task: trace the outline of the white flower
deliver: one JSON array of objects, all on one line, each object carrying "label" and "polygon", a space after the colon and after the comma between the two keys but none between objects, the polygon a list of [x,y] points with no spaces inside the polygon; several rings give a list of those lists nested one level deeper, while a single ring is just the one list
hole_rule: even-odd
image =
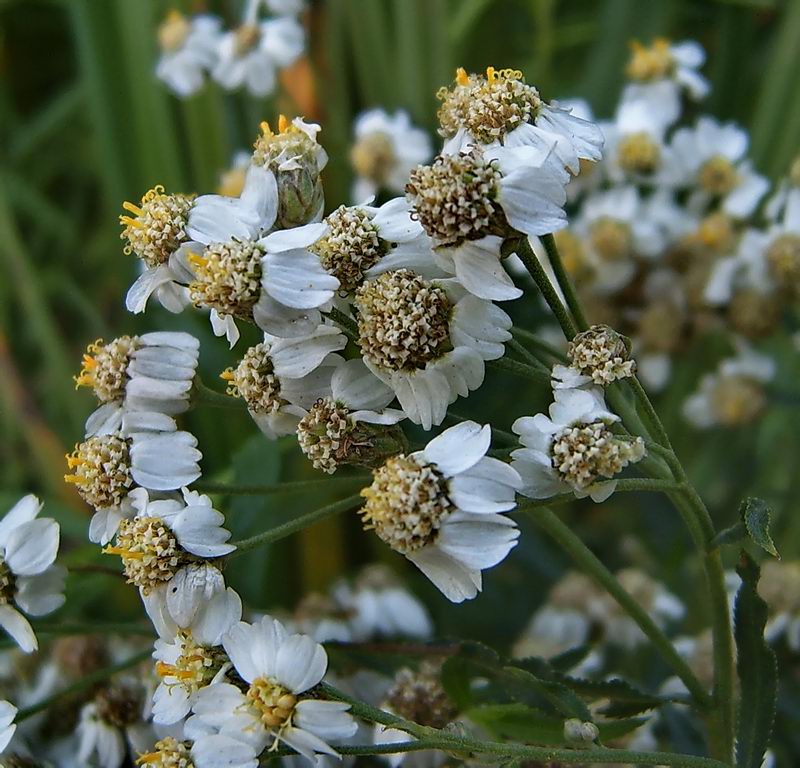
[{"label": "white flower", "polygon": [[129,494],[136,485],[154,491],[172,491],[191,484],[202,475],[198,462],[203,456],[196,447],[197,439],[188,432],[178,431],[176,421],[165,414],[130,411],[123,413],[120,426],[116,413],[112,412],[110,422],[94,424],[92,432],[67,458],[67,464],[72,473],[65,475],[65,481],[75,485],[82,498],[97,511],[91,525],[93,539],[102,543],[110,538],[122,518],[131,512]]},{"label": "white flower", "polygon": [[741,343],[736,357],[723,360],[716,371],[701,377],[698,391],[688,397],[683,405],[683,416],[696,428],[705,429],[715,426],[737,426],[749,423],[759,416],[768,403],[764,386],[775,377],[776,363],[771,357],[758,353]]},{"label": "white flower", "polygon": [[673,123],[680,117],[680,91],[685,90],[693,100],[700,100],[709,93],[709,82],[697,70],[705,63],[705,52],[699,44],[693,41],[673,43],[664,38],[656,38],[648,48],[637,41],[632,42],[632,55],[627,67],[627,74],[632,82],[626,87],[623,98],[639,98],[647,100],[666,126]]},{"label": "white flower", "polygon": [[38,643],[32,628],[23,613],[33,616],[42,616],[53,612],[65,602],[63,593],[66,569],[54,564],[59,546],[60,532],[58,522],[49,518],[36,518],[43,507],[41,503],[33,494],[19,500],[0,521],[0,624],[26,654],[38,649]]},{"label": "white flower", "polygon": [[628,440],[614,435],[609,428],[612,423],[619,421],[619,417],[606,409],[601,390],[597,388],[583,389],[554,389],[554,401],[549,408],[549,418],[543,414],[516,419],[512,427],[524,447],[514,451],[512,465],[520,474],[524,483],[521,493],[532,498],[548,498],[559,493],[572,491],[578,498],[590,497],[596,502],[603,501],[612,494],[617,482],[612,478],[630,463],[638,461],[644,456],[644,445],[640,438]]},{"label": "white flower", "polygon": [[0,700],[0,754],[2,754],[10,744],[17,728],[17,726],[14,720],[18,711],[16,707],[6,700]]},{"label": "white flower", "polygon": [[245,87],[252,96],[263,97],[273,93],[276,83],[276,69],[291,65],[301,54],[304,47],[304,30],[297,20],[289,15],[264,21],[248,20],[236,29],[222,35],[217,48],[218,59],[211,73],[213,78],[225,88],[231,90]]},{"label": "white flower", "polygon": [[224,516],[213,508],[209,497],[183,488],[183,499],[150,499],[145,488],[136,488],[129,494],[136,516],[119,521],[114,545],[105,548],[103,552],[120,556],[128,581],[139,588],[151,616],[160,612],[164,605],[175,622],[182,627],[188,625],[204,600],[219,589],[222,578],[214,565],[197,560],[218,558],[231,553],[236,547],[229,543],[230,533],[223,526]]},{"label": "white flower", "polygon": [[744,159],[749,141],[746,131],[731,123],[722,125],[712,118],[706,116],[698,119],[695,128],[680,128],[673,135],[671,145],[682,185],[695,187],[696,191],[689,205],[701,208],[714,200],[719,200],[723,211],[733,217],[741,219],[750,216],[769,187],[768,181],[753,170],[751,161]]},{"label": "white flower", "polygon": [[403,109],[391,114],[378,107],[361,113],[354,122],[354,142],[350,152],[351,163],[356,174],[352,198],[357,204],[375,195],[382,190],[402,195],[409,174],[416,165],[428,162],[432,153],[432,144],[428,134],[412,124],[409,116]]},{"label": "white flower", "polygon": [[579,159],[600,160],[604,137],[596,124],[573,116],[569,111],[542,101],[536,88],[525,83],[522,73],[517,70],[488,67],[485,75],[468,75],[462,68],[457,71],[456,79],[451,89],[441,89],[439,96],[443,103],[439,110],[440,132],[446,139],[443,151],[447,154],[458,153],[472,146],[539,147],[552,146],[559,163],[576,175],[579,171]]},{"label": "white flower", "polygon": [[252,166],[247,172],[241,196],[236,198],[210,194],[195,198],[185,195],[165,193],[163,186],[156,186],[144,195],[139,205],[127,202],[122,207],[131,214],[120,217],[123,228],[121,237],[127,241],[125,253],[135,253],[142,261],[143,272],[130,288],[126,297],[126,307],[133,313],[143,313],[150,295],[155,292],[165,308],[172,312],[180,312],[189,301],[185,287],[191,277],[182,261],[174,258],[180,247],[193,241],[202,245],[234,238],[241,240],[256,238],[271,228],[276,218],[278,203],[275,176],[265,169]]},{"label": "white flower", "polygon": [[498,359],[504,354],[504,343],[510,339],[511,320],[506,313],[491,303],[468,294],[457,281],[452,279],[429,281],[404,268],[383,274],[363,284],[356,293],[355,300],[361,354],[367,367],[394,391],[407,417],[427,430],[443,421],[448,407],[458,396],[464,397],[483,383],[484,361]]},{"label": "white flower", "polygon": [[205,72],[211,69],[216,63],[218,42],[221,31],[221,19],[210,15],[199,15],[189,20],[178,11],[173,9],[158,29],[158,39],[161,50],[161,55],[156,66],[156,76],[164,82],[176,95],[185,98],[199,90],[203,84]]},{"label": "white flower", "polygon": [[514,469],[500,460],[486,456],[491,440],[491,429],[470,421],[451,427],[429,442],[425,449],[408,455],[400,454],[389,459],[375,472],[372,485],[362,491],[366,501],[360,512],[366,528],[371,529],[394,550],[406,556],[453,602],[474,598],[481,589],[482,571],[500,563],[516,544],[519,532],[513,520],[501,514],[515,508],[515,490],[520,484],[520,477]]},{"label": "white flower", "polygon": [[79,375],[75,377],[77,386],[89,386],[102,404],[86,421],[87,436],[121,428],[123,415],[126,410],[155,412],[172,416],[187,410],[198,362],[199,341],[189,334],[180,332],[155,332],[132,337],[128,336],[119,337],[106,344],[99,340],[88,346]]},{"label": "white flower", "polygon": [[[348,738],[356,732],[357,725],[344,703],[308,697],[306,693],[323,680],[327,667],[327,656],[322,646],[305,635],[290,635],[282,624],[267,615],[255,624],[237,623],[223,639],[223,645],[236,671],[248,688],[244,692],[234,685],[223,683],[201,689],[193,705],[194,716],[186,723],[187,736],[195,739],[194,755],[197,768],[215,768],[256,765],[256,758],[270,745],[282,742],[314,763],[320,754],[337,755],[331,744]],[[240,744],[234,752],[226,755],[215,748],[215,740],[220,736]]]},{"label": "white flower", "polygon": [[347,341],[336,326],[321,324],[309,335],[290,338],[279,338],[265,333],[264,341],[248,349],[238,365],[225,371],[220,376],[228,382],[227,394],[244,400],[253,419],[261,430],[271,439],[294,432],[300,420],[317,400],[331,395],[331,372],[342,363],[342,358],[332,353],[344,348]]},{"label": "white flower", "polygon": [[424,639],[432,636],[433,626],[426,608],[412,593],[405,589],[393,573],[383,565],[374,565],[364,569],[353,585],[341,582],[333,587],[332,595],[349,615],[349,624],[354,639],[363,641],[384,637],[404,637]]},{"label": "white flower", "polygon": [[431,165],[417,167],[411,174],[406,190],[413,214],[433,242],[438,265],[456,275],[466,288],[480,298],[503,300],[516,298],[521,294],[500,263],[502,238],[523,234],[537,236],[553,232],[566,226],[565,201],[569,174],[557,161],[553,142],[540,138],[536,144],[512,147],[496,146],[481,150],[473,147],[469,152],[438,156]]},{"label": "white flower", "polygon": [[398,441],[403,441],[402,435],[393,440],[391,431],[384,428],[396,424],[407,416],[403,411],[386,407],[395,397],[394,392],[368,369],[361,359],[340,360],[332,370],[329,391],[315,400],[304,412],[296,428],[300,447],[316,468],[331,474],[335,472],[340,463],[373,466],[388,454],[396,452]]},{"label": "white flower", "polygon": [[242,607],[241,600],[235,591],[229,588],[216,594],[200,608],[186,627],[180,628],[176,626],[170,636],[156,640],[153,656],[156,661],[156,671],[161,680],[153,696],[153,718],[156,723],[169,725],[183,720],[188,714],[199,690],[222,680],[231,665],[221,647],[223,637],[233,625],[241,620]]}]

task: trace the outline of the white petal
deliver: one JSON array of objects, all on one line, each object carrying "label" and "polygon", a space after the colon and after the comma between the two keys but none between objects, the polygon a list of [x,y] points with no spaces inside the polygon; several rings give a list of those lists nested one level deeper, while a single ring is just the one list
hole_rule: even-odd
[{"label": "white petal", "polygon": [[327,741],[340,741],[355,735],[358,725],[349,711],[350,705],[343,702],[326,701],[322,700],[304,699],[297,704],[293,720],[293,724]]},{"label": "white petal", "polygon": [[482,426],[472,421],[467,421],[449,428],[428,443],[423,452],[426,460],[436,465],[441,472],[447,477],[451,477],[467,470],[481,460],[489,449],[491,442],[491,427],[487,425]]},{"label": "white petal", "polygon": [[67,573],[66,569],[60,566],[51,566],[41,573],[33,576],[21,577],[17,579],[17,589],[14,599],[15,603],[27,614],[33,616],[41,616],[46,615],[58,609],[65,602],[64,589]]},{"label": "white petal", "polygon": [[339,288],[339,281],[323,269],[317,256],[305,249],[296,249],[277,253],[269,253],[263,258],[264,274],[262,282],[264,289],[272,298],[288,307],[299,309],[311,309],[320,307],[332,299],[335,291]]},{"label": "white petal", "polygon": [[331,381],[331,392],[334,399],[345,404],[349,409],[380,410],[389,404],[394,398],[394,391],[379,379],[366,367],[361,359],[356,358],[347,361],[335,369]]},{"label": "white petal", "polygon": [[166,605],[170,615],[179,626],[184,627],[190,625],[201,606],[205,604],[212,596],[224,588],[224,580],[220,571],[214,565],[197,563],[185,566],[179,570],[166,586]]},{"label": "white petal", "polygon": [[275,231],[259,241],[268,253],[274,253],[299,249],[305,249],[325,235],[329,228],[326,223],[320,222],[284,230]]},{"label": "white petal", "polygon": [[481,576],[480,571],[471,570],[463,566],[435,547],[425,547],[408,555],[408,559],[418,567],[431,581],[451,602],[460,603],[467,599],[473,599],[481,588]]},{"label": "white petal", "polygon": [[6,540],[4,559],[16,576],[30,576],[41,573],[53,563],[57,554],[60,536],[59,526],[56,521],[48,518],[42,518],[29,521],[13,529]]},{"label": "white petal", "polygon": [[448,495],[459,508],[468,512],[481,513],[493,513],[509,511],[515,507],[515,489],[521,487],[522,479],[513,467],[495,458],[484,457],[468,471],[451,479],[448,484]]},{"label": "white petal", "polygon": [[230,587],[225,591],[214,595],[208,603],[199,611],[192,628],[192,634],[201,644],[209,646],[220,645],[223,635],[229,631],[232,626],[241,620],[242,610],[241,597]]},{"label": "white petal", "polygon": [[30,653],[38,649],[38,643],[32,628],[27,620],[17,611],[9,605],[0,605],[0,625],[12,638],[18,645],[23,652]]},{"label": "white petal", "polygon": [[505,558],[517,542],[519,532],[514,521],[509,518],[499,515],[459,513],[452,513],[441,527],[435,545],[440,550],[469,570],[481,570],[495,566]]},{"label": "white petal", "polygon": [[192,750],[193,763],[200,768],[259,768],[258,753],[253,746],[223,734],[211,734],[202,736],[195,741]]},{"label": "white petal", "polygon": [[320,682],[324,675],[327,668],[327,655],[323,647],[307,635],[292,635],[281,644],[276,655],[275,668],[275,675],[277,679],[294,693],[302,693]]},{"label": "white petal", "polygon": [[499,252],[500,238],[490,237],[477,241],[467,241],[454,250],[453,259],[455,273],[459,280],[470,293],[482,299],[502,301],[515,299],[522,295],[522,290],[516,287],[502,265]]},{"label": "white petal", "polygon": [[5,547],[10,533],[17,527],[36,518],[43,506],[42,502],[33,494],[28,494],[20,499],[6,514],[0,521],[0,547]]}]

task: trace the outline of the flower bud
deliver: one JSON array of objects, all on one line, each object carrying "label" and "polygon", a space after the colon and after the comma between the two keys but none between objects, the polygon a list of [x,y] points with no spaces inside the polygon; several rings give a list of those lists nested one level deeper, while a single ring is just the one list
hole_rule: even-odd
[{"label": "flower bud", "polygon": [[599,729],[593,722],[583,722],[577,718],[573,718],[565,721],[564,726],[564,736],[565,740],[576,745],[586,744],[587,745],[594,743],[599,736]]}]

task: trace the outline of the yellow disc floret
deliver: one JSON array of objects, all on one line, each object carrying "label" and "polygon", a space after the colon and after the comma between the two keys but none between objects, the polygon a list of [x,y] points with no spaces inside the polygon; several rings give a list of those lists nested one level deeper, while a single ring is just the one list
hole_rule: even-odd
[{"label": "yellow disc floret", "polygon": [[127,495],[133,484],[130,465],[129,444],[124,438],[114,435],[100,435],[91,437],[76,446],[74,452],[67,456],[68,467],[75,472],[65,475],[65,481],[75,485],[83,499],[96,509],[118,506]]},{"label": "yellow disc floret", "polygon": [[128,336],[122,336],[106,344],[100,339],[87,346],[87,352],[83,357],[83,365],[79,375],[75,377],[77,387],[91,387],[100,401],[105,403],[114,401],[123,397],[128,379],[127,370],[131,355],[137,345],[136,339]]}]

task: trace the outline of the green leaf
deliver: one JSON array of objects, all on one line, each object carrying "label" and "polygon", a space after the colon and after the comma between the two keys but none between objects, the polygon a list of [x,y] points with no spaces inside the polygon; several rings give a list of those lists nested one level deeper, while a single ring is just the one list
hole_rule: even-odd
[{"label": "green leaf", "polygon": [[469,642],[463,644],[458,654],[447,659],[442,668],[441,677],[442,684],[449,698],[462,710],[474,705],[475,701],[470,683],[472,679],[480,674],[485,676],[487,670],[499,669],[500,661],[496,652],[487,646],[476,642]]},{"label": "green leaf", "polygon": [[500,673],[503,680],[509,688],[509,692],[514,698],[524,699],[527,692],[543,698],[552,706],[557,713],[566,718],[578,718],[583,721],[592,721],[592,715],[587,706],[575,693],[562,683],[551,680],[543,680],[527,670],[514,666],[505,666]]},{"label": "green leaf", "polygon": [[757,587],[760,571],[754,561],[743,550],[737,568],[742,584],[737,594],[734,613],[734,632],[737,648],[737,669],[740,683],[741,693],[737,731],[736,768],[760,768],[768,745],[775,717],[777,693],[777,664],[775,654],[764,639],[764,630],[768,616],[767,605],[757,592]]},{"label": "green leaf", "polygon": [[749,535],[755,543],[772,556],[781,559],[772,540],[769,529],[771,509],[764,500],[756,497],[749,497],[743,501],[740,507],[741,517]]}]

